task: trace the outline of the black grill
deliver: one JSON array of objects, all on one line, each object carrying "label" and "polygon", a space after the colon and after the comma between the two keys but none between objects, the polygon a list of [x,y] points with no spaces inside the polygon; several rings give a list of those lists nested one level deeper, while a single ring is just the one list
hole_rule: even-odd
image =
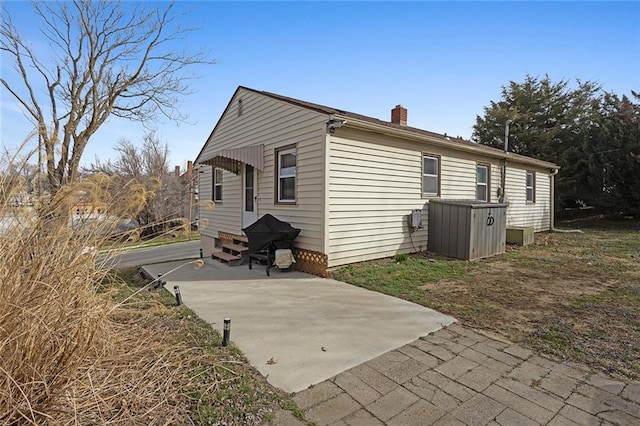
[{"label": "black grill", "polygon": [[269,214],[266,214],[249,226],[242,230],[248,238],[249,252],[249,269],[252,269],[252,259],[258,259],[266,262],[266,271],[268,276],[274,259],[276,249],[292,249],[294,241],[300,232],[300,229],[293,228],[289,223],[284,222]]}]

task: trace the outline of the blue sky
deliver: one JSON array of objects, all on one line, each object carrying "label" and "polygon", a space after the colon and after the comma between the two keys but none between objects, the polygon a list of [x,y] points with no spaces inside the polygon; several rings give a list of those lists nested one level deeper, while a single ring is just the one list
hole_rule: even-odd
[{"label": "blue sky", "polygon": [[[193,93],[184,97],[179,109],[189,115],[189,123],[164,122],[154,126],[171,151],[172,164],[184,166],[187,160],[195,158],[238,85],[269,91],[386,120],[390,119],[390,111],[397,103],[407,107],[409,125],[437,132],[470,138],[476,115],[482,115],[484,106],[500,98],[500,88],[511,80],[522,81],[527,73],[541,77],[547,74],[555,81],[575,78],[597,81],[607,90],[621,95],[640,90],[640,2],[197,2],[179,1],[177,9],[192,11],[183,22],[200,28],[188,40],[189,48],[205,48],[218,64],[194,69],[202,77],[192,82]],[[139,143],[144,129],[139,125],[119,120],[111,120],[93,137],[81,163],[89,165],[97,155],[102,159],[114,156],[113,146],[122,136]],[[4,90],[1,96],[1,134],[3,147],[13,148],[32,129]],[[16,26],[23,28],[29,40],[38,43],[39,36],[33,25],[28,2],[3,2],[12,14]],[[5,62],[0,66],[3,77],[12,80],[10,65]]]}]

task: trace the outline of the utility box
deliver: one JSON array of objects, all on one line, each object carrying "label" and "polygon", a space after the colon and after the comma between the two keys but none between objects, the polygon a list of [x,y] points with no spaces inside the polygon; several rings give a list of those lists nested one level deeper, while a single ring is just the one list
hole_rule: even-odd
[{"label": "utility box", "polygon": [[414,230],[418,228],[422,228],[422,210],[418,209],[414,209],[409,216],[408,221],[409,219],[409,226]]},{"label": "utility box", "polygon": [[506,211],[509,203],[488,203],[471,200],[429,200],[428,241],[428,250],[446,256],[466,260],[474,260],[504,253],[506,245]]},{"label": "utility box", "polygon": [[523,246],[529,245],[534,243],[534,227],[507,227],[506,232],[506,242],[509,244],[513,244]]}]

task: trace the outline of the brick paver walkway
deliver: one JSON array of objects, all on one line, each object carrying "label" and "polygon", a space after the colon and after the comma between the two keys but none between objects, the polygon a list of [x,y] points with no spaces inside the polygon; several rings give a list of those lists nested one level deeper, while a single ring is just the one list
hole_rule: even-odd
[{"label": "brick paver walkway", "polygon": [[[485,337],[457,324],[453,325],[358,366],[297,394],[294,399],[309,421],[319,425],[521,425],[640,425],[640,383],[625,383],[600,374],[594,374],[580,365],[552,362],[516,345]],[[275,424],[292,426],[304,424],[284,410],[276,415]]]}]

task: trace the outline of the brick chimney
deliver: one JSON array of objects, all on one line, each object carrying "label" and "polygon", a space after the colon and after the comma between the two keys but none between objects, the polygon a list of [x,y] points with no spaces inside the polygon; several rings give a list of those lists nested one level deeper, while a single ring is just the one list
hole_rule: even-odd
[{"label": "brick chimney", "polygon": [[193,173],[193,163],[190,159],[187,163],[187,172],[186,170],[188,180],[191,180]]},{"label": "brick chimney", "polygon": [[398,124],[402,126],[407,126],[407,109],[405,108],[401,105],[397,105],[394,109],[391,110],[391,122],[395,124]]},{"label": "brick chimney", "polygon": [[180,166],[175,166],[175,170],[174,172],[175,178],[179,178],[181,173],[180,172]]}]

